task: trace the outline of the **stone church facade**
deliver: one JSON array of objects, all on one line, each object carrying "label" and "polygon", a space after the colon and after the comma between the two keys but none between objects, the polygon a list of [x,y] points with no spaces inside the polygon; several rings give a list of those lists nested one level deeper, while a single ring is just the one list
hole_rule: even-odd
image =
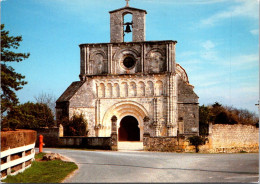
[{"label": "stone church facade", "polygon": [[[110,43],[89,43],[80,45],[80,81],[73,82],[65,91],[56,102],[56,110],[57,120],[59,121],[64,117],[70,117],[74,114],[83,114],[88,121],[89,137],[110,137],[113,132],[117,135],[117,141],[142,141],[145,133],[153,137],[172,137],[180,135],[198,135],[199,130],[198,97],[193,90],[193,86],[189,84],[188,76],[184,69],[175,61],[175,49],[177,41],[168,40],[160,41],[145,41],[145,18],[147,11],[131,7],[127,5],[124,7],[110,12]],[[130,33],[123,31],[126,26],[131,27],[132,42],[124,42],[124,35]],[[132,15],[132,21],[127,23],[123,20],[126,14]]]}]

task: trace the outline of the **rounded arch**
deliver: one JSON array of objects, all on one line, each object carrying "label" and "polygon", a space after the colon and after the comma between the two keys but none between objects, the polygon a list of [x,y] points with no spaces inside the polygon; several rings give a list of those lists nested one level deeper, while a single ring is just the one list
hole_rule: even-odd
[{"label": "rounded arch", "polygon": [[132,116],[125,116],[120,122],[120,126],[118,130],[118,140],[121,141],[140,141],[140,128],[138,126],[138,122],[136,118]]},{"label": "rounded arch", "polygon": [[98,87],[98,97],[102,97],[100,98],[105,97],[105,94],[106,90],[105,92],[106,87],[105,89],[105,84],[104,83],[100,83]]},{"label": "rounded arch", "polygon": [[143,97],[145,96],[145,83],[143,81],[139,81],[138,84],[137,95]]},{"label": "rounded arch", "polygon": [[91,60],[93,60],[95,56],[95,55],[99,54],[103,56],[104,59],[108,58],[107,57],[106,53],[102,50],[98,50],[96,51],[92,53],[91,52],[90,59]]},{"label": "rounded arch", "polygon": [[111,99],[113,91],[112,90],[112,84],[110,83],[108,83],[107,86],[106,90],[107,89],[106,95],[107,93],[107,97],[110,97]]},{"label": "rounded arch", "polygon": [[137,94],[136,83],[134,82],[130,82],[129,87],[129,96],[133,97],[137,96]]},{"label": "rounded arch", "polygon": [[103,132],[104,136],[110,136],[111,132],[111,117],[116,116],[117,118],[117,129],[118,127],[119,129],[121,120],[126,116],[132,116],[136,118],[138,122],[138,126],[140,129],[140,139],[142,140],[143,137],[144,125],[143,121],[144,117],[149,116],[148,112],[145,108],[145,107],[138,103],[133,101],[122,101],[124,102],[120,102],[113,105],[107,110],[102,120],[102,124],[103,126],[107,126],[109,128],[105,131],[107,132]]},{"label": "rounded arch", "polygon": [[165,56],[165,51],[162,49],[158,48],[154,48],[150,50],[146,55],[146,57],[150,57],[152,53],[157,52],[158,52],[163,56]]},{"label": "rounded arch", "polygon": [[157,80],[159,81],[156,81],[155,86],[155,95],[158,96],[162,96],[164,94],[163,91],[164,87],[163,89],[163,82],[161,80]]},{"label": "rounded arch", "polygon": [[137,60],[139,56],[140,58],[140,54],[136,49],[130,48],[125,48],[127,49],[123,49],[117,50],[113,57],[114,58],[112,59],[117,61],[122,58],[126,55],[131,55]]},{"label": "rounded arch", "polygon": [[129,11],[124,11],[122,14],[122,16],[126,16],[124,15],[129,14],[133,15],[133,13]]},{"label": "rounded arch", "polygon": [[154,94],[154,83],[152,81],[148,81],[147,84],[146,88],[147,86],[146,92],[147,90],[147,95],[149,96],[153,96]]}]

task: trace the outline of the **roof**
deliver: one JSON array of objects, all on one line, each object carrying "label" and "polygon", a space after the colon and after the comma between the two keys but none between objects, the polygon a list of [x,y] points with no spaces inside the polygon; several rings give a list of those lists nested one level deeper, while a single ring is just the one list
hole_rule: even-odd
[{"label": "roof", "polygon": [[69,101],[74,95],[78,90],[84,83],[85,82],[79,81],[75,81],[77,82],[73,82],[65,91],[59,98],[56,102],[62,102]]},{"label": "roof", "polygon": [[127,6],[125,7],[114,10],[113,10],[108,13],[112,13],[126,9],[133,10],[141,11],[145,12],[146,15],[147,13],[147,11],[142,9],[135,8]]}]

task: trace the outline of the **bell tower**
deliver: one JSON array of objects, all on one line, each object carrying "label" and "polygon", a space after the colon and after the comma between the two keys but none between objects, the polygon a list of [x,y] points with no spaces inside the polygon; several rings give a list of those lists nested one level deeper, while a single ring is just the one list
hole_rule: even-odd
[{"label": "bell tower", "polygon": [[[135,8],[129,6],[128,1],[130,0],[126,0],[127,2],[126,6],[122,8],[114,10],[109,12],[110,14],[110,42],[113,43],[117,43],[124,42],[124,38],[125,34],[132,34],[132,41],[135,42],[145,41],[145,15],[148,13],[144,10]],[[125,22],[125,21],[124,17],[128,14],[132,14],[132,21],[130,22]]]}]

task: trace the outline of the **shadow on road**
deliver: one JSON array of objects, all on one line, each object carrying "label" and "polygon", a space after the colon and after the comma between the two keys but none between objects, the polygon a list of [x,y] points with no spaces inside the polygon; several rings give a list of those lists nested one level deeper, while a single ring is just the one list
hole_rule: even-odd
[{"label": "shadow on road", "polygon": [[257,172],[249,172],[233,171],[221,171],[211,170],[199,169],[195,169],[179,168],[169,168],[153,167],[140,166],[132,165],[126,165],[114,164],[110,164],[94,163],[75,163],[81,165],[81,164],[86,165],[94,165],[99,166],[97,165],[107,166],[111,166],[128,167],[140,168],[149,169],[154,169],[171,170],[176,170],[191,171],[208,172],[226,173],[239,174],[252,174],[250,175],[256,174],[260,174]]}]

